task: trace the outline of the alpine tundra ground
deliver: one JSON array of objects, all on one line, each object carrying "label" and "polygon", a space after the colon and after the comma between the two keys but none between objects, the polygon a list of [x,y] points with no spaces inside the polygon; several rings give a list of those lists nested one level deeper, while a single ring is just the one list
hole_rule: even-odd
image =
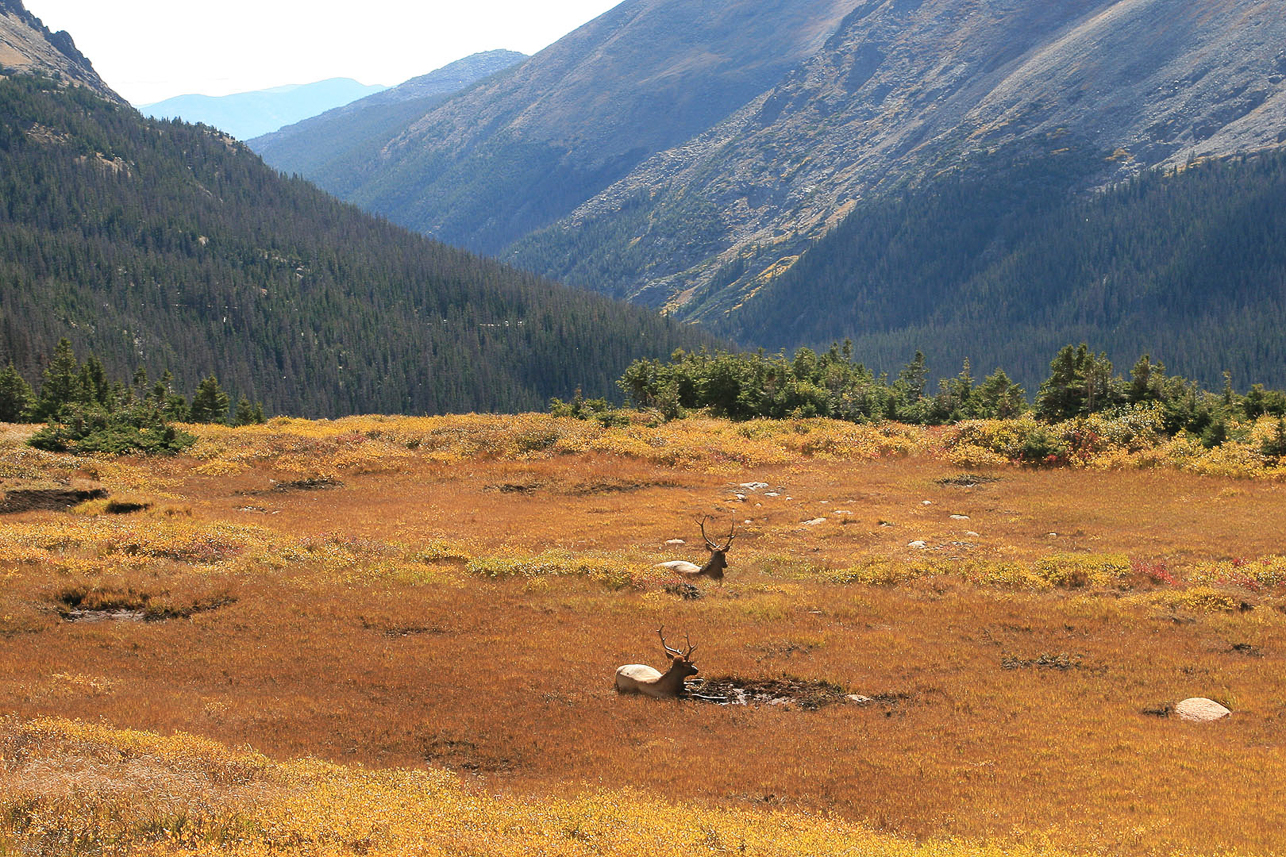
[{"label": "alpine tundra ground", "polygon": [[[203,428],[190,456],[171,459],[91,459],[46,454],[22,446],[28,428],[11,427],[0,450],[4,489],[106,487],[113,494],[66,511],[28,511],[0,516],[0,853],[911,854],[969,855],[990,853],[1273,854],[1286,850],[1286,535],[1286,489],[1278,467],[1234,445],[1213,454],[1179,441],[1109,443],[1066,468],[1025,468],[1003,463],[1007,423],[929,430],[816,421],[735,423],[702,419],[622,426],[534,416],[280,421],[249,429]],[[688,636],[707,686],[767,688],[751,706],[619,697],[611,685],[618,664],[662,662],[658,626],[676,643]],[[737,523],[726,582],[685,586],[654,563],[706,557],[697,521],[717,539]],[[1226,721],[1196,726],[1170,714],[1178,700],[1209,696],[1234,711]]]}]

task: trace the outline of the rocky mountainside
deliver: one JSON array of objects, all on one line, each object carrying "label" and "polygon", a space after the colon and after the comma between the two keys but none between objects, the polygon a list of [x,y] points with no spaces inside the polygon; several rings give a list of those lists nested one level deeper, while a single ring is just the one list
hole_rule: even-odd
[{"label": "rocky mountainside", "polygon": [[409,126],[449,97],[486,78],[503,71],[527,59],[526,55],[514,51],[496,50],[472,55],[434,71],[267,134],[250,139],[248,143],[269,164],[286,173],[306,175],[328,190],[341,195],[356,182],[353,174],[361,175],[365,167],[377,161],[380,150]]},{"label": "rocky mountainside", "polygon": [[251,139],[385,90],[382,85],[365,85],[349,78],[335,78],[308,84],[290,85],[223,96],[182,95],[139,107],[144,115],[158,119],[181,118],[188,122],[206,124],[226,132],[240,140]]},{"label": "rocky mountainside", "polygon": [[967,168],[983,154],[1084,151],[1094,154],[1068,182],[1069,189],[1108,184],[1153,166],[1181,164],[1191,159],[1280,146],[1286,139],[1286,20],[1277,6],[1256,0],[1208,0],[1196,4],[1161,0],[1068,0],[1053,4],[1023,0],[866,0],[849,4],[852,10],[822,48],[723,122],[677,147],[659,153],[549,229],[518,245],[510,258],[547,274],[673,310],[686,317],[710,319],[734,311],[743,299],[787,271],[810,245],[865,202],[893,191],[929,184],[946,169]]},{"label": "rocky mountainside", "polygon": [[41,73],[69,83],[87,87],[103,97],[119,103],[124,102],[95,72],[89,60],[77,49],[71,36],[66,31],[52,32],[23,6],[21,0],[0,0],[0,78],[10,73]]},{"label": "rocky mountainside", "polygon": [[436,237],[480,251],[496,253],[532,231],[553,223],[620,179],[653,154],[681,144],[723,120],[782,78],[783,74],[820,49],[853,3],[849,0],[628,0],[510,71],[482,83],[427,113],[379,151],[377,161],[323,174],[309,171],[305,176],[372,211]]}]

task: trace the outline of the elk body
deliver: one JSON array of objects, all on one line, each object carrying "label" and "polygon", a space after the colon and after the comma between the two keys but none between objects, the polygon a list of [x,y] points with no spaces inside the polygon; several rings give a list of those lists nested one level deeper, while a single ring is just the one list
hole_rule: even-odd
[{"label": "elk body", "polygon": [[686,651],[670,648],[663,637],[663,626],[658,631],[664,650],[671,661],[669,669],[663,673],[649,666],[641,664],[623,665],[616,670],[615,687],[618,693],[636,693],[655,698],[676,698],[683,694],[685,678],[698,674],[699,670],[692,663],[692,655],[697,647],[691,645],[685,635]]},{"label": "elk body", "polygon": [[706,577],[721,582],[724,576],[724,571],[728,566],[726,555],[732,544],[735,534],[735,521],[725,544],[720,546],[709,538],[703,526],[707,518],[703,518],[700,523],[702,536],[711,555],[704,565],[700,566],[690,562],[679,560],[661,563],[656,566],[667,568],[683,576],[691,578]]}]

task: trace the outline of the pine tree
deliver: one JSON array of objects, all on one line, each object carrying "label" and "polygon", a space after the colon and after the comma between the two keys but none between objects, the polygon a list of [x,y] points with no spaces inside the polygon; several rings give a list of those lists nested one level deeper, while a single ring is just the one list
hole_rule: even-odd
[{"label": "pine tree", "polygon": [[34,392],[31,387],[16,369],[11,361],[6,368],[0,372],[0,422],[20,422],[24,420],[34,399]]},{"label": "pine tree", "polygon": [[43,421],[57,415],[62,408],[69,405],[83,402],[85,398],[81,375],[81,369],[69,339],[63,338],[57,343],[52,360],[44,372],[38,401],[33,411],[33,417],[38,421]]},{"label": "pine tree", "polygon": [[227,418],[230,401],[229,397],[222,389],[216,377],[212,374],[201,381],[193,397],[190,407],[189,417],[192,422],[203,423],[224,423]]},{"label": "pine tree", "polygon": [[252,404],[246,396],[242,395],[238,400],[233,417],[232,426],[240,426],[262,424],[265,420],[261,403]]}]

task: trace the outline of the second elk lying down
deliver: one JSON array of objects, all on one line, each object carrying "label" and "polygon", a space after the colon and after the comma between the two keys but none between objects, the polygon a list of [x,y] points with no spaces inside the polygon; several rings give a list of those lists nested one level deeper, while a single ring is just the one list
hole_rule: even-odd
[{"label": "second elk lying down", "polygon": [[692,655],[696,649],[685,636],[686,652],[670,648],[663,637],[663,626],[657,630],[664,649],[671,662],[669,669],[663,673],[647,665],[635,664],[621,666],[616,670],[615,687],[619,693],[636,693],[655,698],[677,698],[684,693],[684,680],[688,677],[698,674],[699,670],[692,663]]},{"label": "second elk lying down", "polygon": [[712,554],[703,567],[690,562],[678,560],[659,563],[658,568],[664,567],[682,576],[692,579],[700,577],[707,577],[722,583],[724,571],[728,566],[726,555],[731,546],[736,533],[736,526],[734,522],[726,543],[720,546],[709,538],[703,527],[708,516],[700,521],[701,532],[707,548]]}]

